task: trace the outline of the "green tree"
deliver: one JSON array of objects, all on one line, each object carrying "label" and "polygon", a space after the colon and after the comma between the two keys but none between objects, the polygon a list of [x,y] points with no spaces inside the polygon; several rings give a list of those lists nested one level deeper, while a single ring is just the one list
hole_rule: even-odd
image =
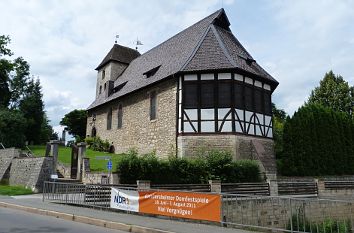
[{"label": "green tree", "polygon": [[354,174],[354,163],[353,158],[354,146],[353,142],[354,122],[351,116],[346,113],[336,111],[330,108],[317,104],[308,104],[303,106],[294,114],[292,118],[288,117],[285,121],[283,142],[284,147],[282,161],[282,165],[279,172],[284,175],[297,176],[337,175],[350,175]]},{"label": "green tree", "polygon": [[[279,159],[282,157],[283,147],[283,133],[285,121],[287,116],[286,112],[282,109],[278,109],[274,103],[272,103],[273,123],[273,135],[275,146],[275,150],[276,158]],[[281,166],[281,164],[277,164],[280,166]]]},{"label": "green tree", "polygon": [[22,100],[20,100],[19,109],[23,114],[27,121],[25,133],[27,141],[31,143],[38,144],[42,143],[40,142],[42,125],[44,118],[44,105],[42,99],[41,87],[39,80],[34,81],[34,79],[30,80],[25,94]]},{"label": "green tree", "polygon": [[6,108],[9,104],[11,96],[9,84],[10,77],[10,73],[13,69],[13,65],[12,62],[7,59],[3,58],[3,56],[10,56],[12,55],[11,50],[7,48],[7,46],[10,42],[10,38],[7,36],[0,35],[0,107]]},{"label": "green tree", "polygon": [[13,67],[14,71],[10,78],[10,85],[11,97],[10,102],[11,108],[18,108],[21,100],[25,97],[26,93],[33,91],[30,88],[33,86],[31,82],[30,73],[30,67],[28,63],[21,57],[19,57],[15,59],[13,63]]},{"label": "green tree", "polygon": [[[23,140],[35,143],[42,143],[48,140],[53,132],[45,115],[40,83],[39,80],[35,81],[30,76],[30,66],[21,56],[12,60],[9,59],[13,54],[8,47],[11,39],[7,36],[0,36],[0,108],[10,116],[21,118],[21,124],[15,119],[4,119],[5,122],[11,122],[10,126],[4,123],[0,126],[0,132],[2,132],[2,137],[0,140],[4,142],[11,142],[10,145],[23,145]],[[11,133],[4,134],[10,129],[15,129],[18,134],[18,137],[13,137]],[[25,135],[25,140],[24,138],[20,135]],[[17,143],[13,142],[17,140]]]},{"label": "green tree", "polygon": [[320,86],[316,87],[312,92],[308,100],[308,104],[319,104],[331,108],[336,111],[346,112],[352,115],[354,110],[354,87],[352,86],[350,87],[348,83],[344,80],[342,76],[333,74],[333,71],[329,71],[320,82]]},{"label": "green tree", "polygon": [[40,138],[40,144],[43,144],[51,140],[58,140],[58,136],[57,133],[54,132],[52,127],[49,123],[49,121],[46,114],[44,112],[43,118],[42,125],[41,123]]},{"label": "green tree", "polygon": [[0,109],[0,142],[6,147],[24,147],[25,137],[24,133],[26,125],[26,120],[23,116],[21,112],[17,110],[11,110],[3,108],[4,109]]},{"label": "green tree", "polygon": [[75,109],[64,116],[60,122],[60,125],[65,126],[65,130],[66,130],[78,140],[79,138],[81,139],[85,138],[86,132],[86,126],[87,114],[86,110]]}]

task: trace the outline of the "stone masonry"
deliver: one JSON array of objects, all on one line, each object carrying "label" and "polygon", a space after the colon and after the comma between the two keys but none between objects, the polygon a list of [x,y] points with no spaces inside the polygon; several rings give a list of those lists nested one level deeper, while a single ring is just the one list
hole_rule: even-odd
[{"label": "stone masonry", "polygon": [[[108,82],[106,81],[112,80],[111,77],[118,77],[124,70],[127,66],[126,64],[122,64],[117,62],[109,62],[104,68],[100,69],[98,73],[97,74],[97,81],[96,88],[97,86],[96,93],[96,98],[98,97],[99,93],[99,88],[101,85],[102,90],[101,94],[104,95],[106,90],[107,92],[108,91],[108,87],[106,85],[106,89],[105,91],[104,89],[104,85]],[[103,79],[102,77],[102,74],[104,70],[105,71],[105,75]]]},{"label": "stone masonry", "polygon": [[52,157],[42,157],[38,158],[16,158],[12,160],[12,164],[11,166],[9,184],[12,185],[19,185],[24,186],[31,189],[36,192],[41,191],[43,186],[43,182],[50,179],[50,175],[54,173]]},{"label": "stone masonry", "polygon": [[[97,108],[89,111],[87,123],[87,135],[91,135],[92,126],[95,126],[98,135],[102,140],[108,139],[111,144],[112,141],[115,148],[115,153],[120,153],[127,152],[129,149],[136,148],[140,154],[149,153],[156,151],[157,156],[166,158],[171,153],[175,154],[176,144],[176,103],[177,81],[171,79],[154,86],[155,87],[141,90],[133,94],[111,102]],[[157,119],[150,121],[149,111],[150,105],[149,93],[152,91],[157,91]],[[117,129],[118,109],[119,102],[123,105],[123,123],[122,128]],[[112,108],[112,128],[107,131],[107,113],[109,108]],[[96,114],[96,121],[92,121],[92,114]]]},{"label": "stone masonry", "polygon": [[1,149],[0,152],[0,181],[4,178],[6,178],[3,176],[8,176],[8,174],[5,174],[8,172],[11,165],[11,163],[14,157],[19,157],[20,153],[20,150],[14,148],[11,148],[7,149]]},{"label": "stone masonry", "polygon": [[[257,197],[253,198],[249,197],[240,198],[236,198],[232,196],[228,196],[223,198],[222,208],[223,220],[230,223],[266,227],[270,227],[283,229],[288,227],[290,229],[289,223],[292,216],[296,218],[302,219],[306,218],[312,225],[316,229],[317,224],[321,223],[328,218],[342,222],[350,218],[353,214],[354,209],[353,207],[354,203],[341,201],[314,199],[301,199],[291,198],[269,197]],[[307,229],[307,232],[311,229]]]},{"label": "stone masonry", "polygon": [[178,144],[178,156],[181,157],[189,156],[187,157],[195,156],[201,153],[212,150],[222,150],[229,151],[233,157],[234,160],[247,159],[251,159],[259,161],[261,172],[268,174],[266,176],[271,175],[273,179],[276,175],[276,170],[274,152],[274,143],[272,139],[268,139],[239,135],[193,135],[189,136],[183,135],[185,136],[179,136],[177,140]]}]

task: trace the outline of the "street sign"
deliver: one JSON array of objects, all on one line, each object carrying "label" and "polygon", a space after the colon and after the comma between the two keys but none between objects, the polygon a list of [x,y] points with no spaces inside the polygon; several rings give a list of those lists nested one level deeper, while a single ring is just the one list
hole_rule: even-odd
[{"label": "street sign", "polygon": [[112,156],[95,156],[95,159],[98,160],[111,160]]},{"label": "street sign", "polygon": [[110,159],[107,163],[107,168],[108,170],[112,170],[112,162]]}]

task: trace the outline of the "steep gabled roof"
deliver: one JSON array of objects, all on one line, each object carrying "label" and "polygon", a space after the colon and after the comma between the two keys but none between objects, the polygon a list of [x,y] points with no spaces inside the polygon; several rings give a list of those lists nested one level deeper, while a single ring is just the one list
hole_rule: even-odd
[{"label": "steep gabled roof", "polygon": [[[184,72],[201,70],[224,69],[232,69],[234,68],[241,69],[273,84],[274,88],[278,85],[277,81],[273,78],[258,65],[244,48],[231,33],[229,21],[223,9],[221,9],[177,34],[166,41],[131,61],[129,65],[120,77],[114,82],[115,88],[123,83],[127,83],[119,91],[114,93],[106,99],[98,98],[90,105],[88,109],[94,108],[100,105],[157,82],[169,77],[179,72]],[[147,78],[145,74],[153,69],[155,73]]]},{"label": "steep gabled roof", "polygon": [[128,64],[134,59],[141,55],[140,54],[138,51],[131,48],[122,46],[117,44],[114,44],[114,46],[112,48],[102,61],[95,70],[98,70],[111,61],[115,61],[123,63]]}]

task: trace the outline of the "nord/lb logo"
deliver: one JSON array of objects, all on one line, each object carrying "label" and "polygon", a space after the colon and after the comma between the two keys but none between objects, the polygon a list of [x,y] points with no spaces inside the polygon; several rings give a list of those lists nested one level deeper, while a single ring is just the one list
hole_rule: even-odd
[{"label": "nord/lb logo", "polygon": [[119,192],[118,195],[115,195],[114,200],[114,202],[120,204],[124,204],[129,205],[129,198],[125,197],[119,195]]}]

